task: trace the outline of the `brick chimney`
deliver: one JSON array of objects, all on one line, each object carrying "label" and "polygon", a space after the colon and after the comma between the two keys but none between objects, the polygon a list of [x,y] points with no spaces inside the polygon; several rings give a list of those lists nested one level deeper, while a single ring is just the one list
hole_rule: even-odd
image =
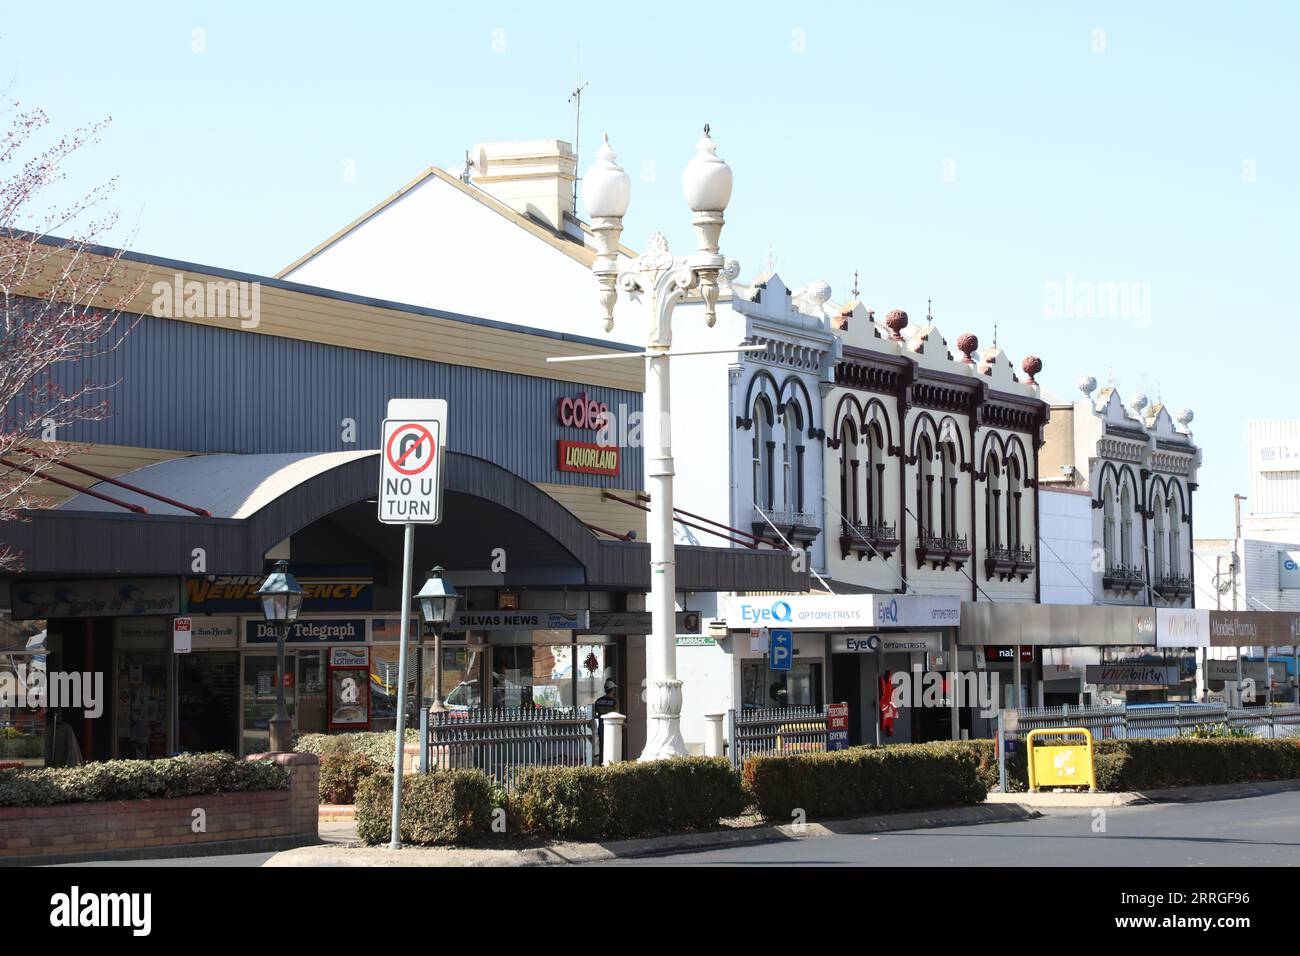
[{"label": "brick chimney", "polygon": [[472,177],[473,183],[519,212],[539,219],[558,232],[565,232],[564,216],[574,216],[573,192],[576,175],[576,159],[570,143],[558,140],[530,140],[518,142],[485,144],[475,148],[474,155],[481,147],[487,160],[485,173],[481,170]]}]

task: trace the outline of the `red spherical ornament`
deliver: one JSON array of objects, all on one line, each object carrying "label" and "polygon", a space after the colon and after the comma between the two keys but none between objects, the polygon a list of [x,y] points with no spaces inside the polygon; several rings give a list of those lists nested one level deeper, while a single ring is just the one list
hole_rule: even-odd
[{"label": "red spherical ornament", "polygon": [[1028,375],[1028,384],[1035,384],[1034,376],[1042,370],[1043,365],[1042,361],[1039,357],[1030,355],[1026,357],[1022,362],[1022,370]]},{"label": "red spherical ornament", "polygon": [[893,332],[892,339],[897,340],[901,340],[901,331],[908,326],[908,317],[905,311],[898,309],[894,309],[887,313],[885,320],[885,325]]},{"label": "red spherical ornament", "polygon": [[979,347],[978,338],[973,334],[968,332],[960,335],[956,340],[957,349],[964,354],[963,362],[966,364],[975,364],[971,356]]}]

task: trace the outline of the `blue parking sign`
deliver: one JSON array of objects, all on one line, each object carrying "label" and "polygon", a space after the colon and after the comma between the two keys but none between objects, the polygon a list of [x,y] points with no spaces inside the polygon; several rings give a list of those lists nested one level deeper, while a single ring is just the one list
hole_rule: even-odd
[{"label": "blue parking sign", "polygon": [[769,668],[774,671],[789,671],[792,667],[794,652],[792,631],[783,629],[771,629],[770,633],[769,648]]}]

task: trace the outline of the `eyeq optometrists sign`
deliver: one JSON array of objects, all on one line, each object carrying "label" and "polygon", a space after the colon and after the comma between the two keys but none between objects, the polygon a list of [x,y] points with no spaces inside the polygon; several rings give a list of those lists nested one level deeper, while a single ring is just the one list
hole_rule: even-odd
[{"label": "eyeq optometrists sign", "polygon": [[906,595],[832,595],[824,596],[791,595],[730,597],[724,600],[724,615],[727,629],[749,629],[757,627],[780,627],[797,630],[815,630],[954,627],[960,624],[961,603],[959,598]]}]

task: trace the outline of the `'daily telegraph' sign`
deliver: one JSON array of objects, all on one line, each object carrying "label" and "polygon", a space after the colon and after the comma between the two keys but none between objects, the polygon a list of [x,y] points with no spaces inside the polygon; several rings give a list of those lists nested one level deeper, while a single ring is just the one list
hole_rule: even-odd
[{"label": "'daily telegraph' sign", "polygon": [[378,497],[379,519],[382,523],[404,524],[415,523],[437,524],[441,521],[443,480],[447,419],[447,404],[445,400],[391,399],[388,404],[388,415],[382,427],[380,492]]}]

